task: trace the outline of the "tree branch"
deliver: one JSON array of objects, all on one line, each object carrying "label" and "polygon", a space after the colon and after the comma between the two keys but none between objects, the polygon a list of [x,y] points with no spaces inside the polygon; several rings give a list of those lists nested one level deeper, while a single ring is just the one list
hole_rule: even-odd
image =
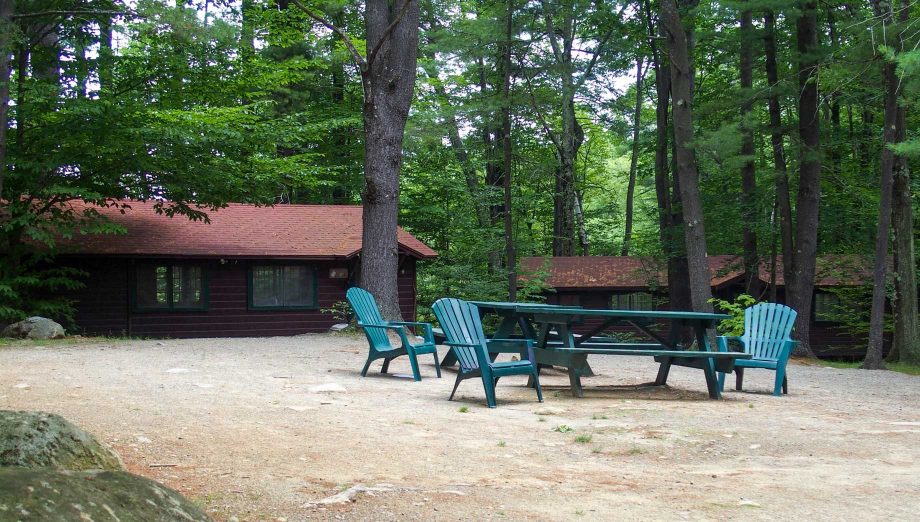
[{"label": "tree branch", "polygon": [[598,45],[584,73],[575,86],[576,90],[580,88],[586,81],[591,74],[593,69],[597,62],[602,51],[612,34],[613,29],[610,29],[604,36]]},{"label": "tree branch", "polygon": [[555,34],[555,27],[552,21],[552,18],[548,11],[546,0],[543,0],[541,3],[547,28],[547,33],[554,56],[558,65],[563,65],[563,58]]},{"label": "tree branch", "polygon": [[35,18],[49,16],[60,16],[83,15],[99,14],[118,15],[127,15],[131,12],[123,11],[95,10],[69,11],[67,10],[50,10],[48,11],[44,11],[28,13],[14,14],[10,17],[13,19],[18,19]]},{"label": "tree branch", "polygon": [[531,100],[531,104],[540,121],[543,128],[547,135],[553,143],[557,150],[561,150],[561,145],[555,134],[551,130],[545,117],[539,109],[535,95],[532,88],[531,79],[525,71],[523,61],[520,62],[522,76],[524,77]]},{"label": "tree branch", "polygon": [[311,18],[341,37],[352,57],[362,72],[367,70],[368,66],[368,62],[361,55],[350,38],[344,31],[333,24],[307,7],[299,0],[289,0],[296,6]]},{"label": "tree branch", "polygon": [[395,29],[402,19],[408,7],[412,0],[405,0],[396,17],[384,31],[380,38],[368,55],[367,61],[368,67],[370,67],[380,49],[390,35]]}]

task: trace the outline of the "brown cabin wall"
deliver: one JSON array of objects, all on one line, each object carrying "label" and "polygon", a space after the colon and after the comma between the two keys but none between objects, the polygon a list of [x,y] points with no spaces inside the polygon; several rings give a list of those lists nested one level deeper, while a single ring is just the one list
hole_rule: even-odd
[{"label": "brown cabin wall", "polygon": [[[132,261],[124,258],[102,259],[83,258],[67,260],[68,264],[79,267],[88,273],[86,288],[72,296],[77,302],[76,325],[87,334],[185,338],[194,337],[231,337],[292,335],[323,332],[339,321],[321,309],[330,308],[337,302],[344,301],[350,279],[333,279],[329,277],[329,268],[348,268],[348,261],[319,261],[312,263],[317,273],[317,308],[309,310],[248,310],[248,269],[251,264],[266,261],[230,260],[222,263],[218,260],[202,260],[207,275],[208,307],[203,311],[162,312],[158,311],[134,311],[129,308],[129,271]],[[415,318],[415,293],[416,259],[407,257],[401,260],[398,283],[400,305],[404,318],[410,320]]]}]

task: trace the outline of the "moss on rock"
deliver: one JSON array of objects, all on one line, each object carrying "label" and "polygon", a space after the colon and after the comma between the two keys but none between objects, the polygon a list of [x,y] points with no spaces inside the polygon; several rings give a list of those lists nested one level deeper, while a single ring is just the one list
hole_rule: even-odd
[{"label": "moss on rock", "polygon": [[0,520],[45,521],[117,520],[121,522],[150,522],[207,521],[212,520],[192,503],[173,490],[151,480],[122,471],[93,471],[77,472],[47,468],[36,468],[9,467],[0,469]]},{"label": "moss on rock", "polygon": [[42,412],[10,411],[0,410],[0,466],[11,466],[28,468],[49,467],[76,471],[91,470],[101,470],[118,471],[124,469],[119,456],[98,441],[91,435],[58,415]]}]

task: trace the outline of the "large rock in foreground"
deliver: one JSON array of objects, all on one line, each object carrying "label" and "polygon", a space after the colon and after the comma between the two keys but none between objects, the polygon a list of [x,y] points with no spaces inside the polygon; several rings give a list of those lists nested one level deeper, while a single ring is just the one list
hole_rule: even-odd
[{"label": "large rock in foreground", "polygon": [[11,411],[0,410],[0,466],[11,466],[31,468],[48,467],[78,471],[85,470],[103,470],[118,471],[123,469],[120,459],[114,452],[100,443],[91,435],[58,415],[41,412]]},{"label": "large rock in foreground", "polygon": [[3,329],[2,336],[4,337],[36,339],[56,339],[65,337],[65,330],[60,324],[50,319],[35,316],[12,324]]},{"label": "large rock in foreground", "polygon": [[49,521],[117,520],[121,522],[211,521],[209,517],[196,506],[171,489],[151,480],[125,472],[96,471],[76,472],[47,468],[31,469],[11,468],[0,468],[0,520]]}]

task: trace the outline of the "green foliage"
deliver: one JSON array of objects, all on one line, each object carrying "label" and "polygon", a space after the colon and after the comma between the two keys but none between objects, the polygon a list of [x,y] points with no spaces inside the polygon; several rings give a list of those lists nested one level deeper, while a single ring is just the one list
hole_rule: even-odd
[{"label": "green foliage", "polygon": [[574,431],[574,428],[564,424],[560,425],[558,425],[553,428],[552,431],[562,433],[568,433]]},{"label": "green foliage", "polygon": [[50,318],[66,326],[72,326],[74,318],[74,302],[65,295],[85,286],[81,279],[86,276],[85,272],[69,267],[49,267],[38,265],[20,267],[18,271],[4,270],[0,279],[0,323],[12,323],[30,316],[40,316]]},{"label": "green foliage", "polygon": [[338,301],[328,308],[323,308],[319,311],[324,314],[330,314],[337,322],[348,324],[348,329],[352,330],[356,329],[356,318],[350,305],[347,301]]},{"label": "green foliage", "polygon": [[713,304],[718,310],[731,316],[729,319],[724,320],[719,323],[718,328],[719,332],[729,336],[741,336],[744,332],[744,317],[745,309],[750,307],[758,303],[757,299],[747,294],[739,294],[733,301],[729,301],[716,298],[709,299],[709,303]]}]

